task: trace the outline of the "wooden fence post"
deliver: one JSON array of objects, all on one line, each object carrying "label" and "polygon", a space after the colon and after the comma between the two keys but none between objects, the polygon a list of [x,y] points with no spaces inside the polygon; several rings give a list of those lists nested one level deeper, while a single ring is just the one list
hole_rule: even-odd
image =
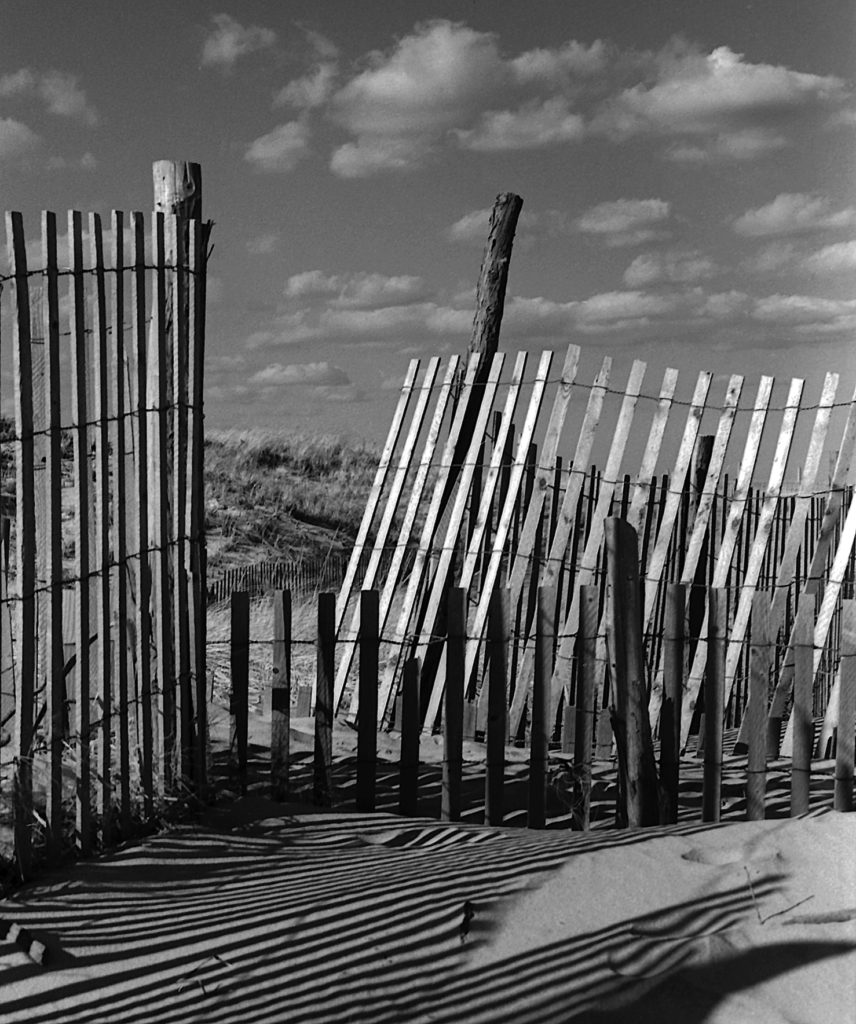
[{"label": "wooden fence post", "polygon": [[838,692],[837,728],[834,799],[834,807],[836,811],[849,812],[854,810],[853,788],[854,784],[854,736],[856,732],[856,600],[851,599],[843,602],[841,664]]},{"label": "wooden fence post", "polygon": [[[792,763],[791,772],[790,815],[794,816],[807,813],[810,807],[811,760],[813,749],[813,724],[811,703],[813,680],[813,631],[815,611],[815,594],[804,594],[801,598],[794,628],[794,690],[792,714],[794,718]],[[781,719],[777,719],[776,734],[780,733]]]},{"label": "wooden fence post", "polygon": [[273,800],[282,801],[286,799],[289,785],[290,733],[292,605],[290,591],[275,590],[273,594],[274,629],[271,702],[271,795]]},{"label": "wooden fence post", "polygon": [[318,618],[314,760],[314,803],[319,806],[331,807],[333,794],[332,768],[333,704],[333,693],[335,669],[336,607],[336,595],[330,591],[318,594]]},{"label": "wooden fence post", "polygon": [[374,812],[375,800],[377,761],[377,718],[379,651],[379,592],[375,590],[361,590],[360,597],[359,673],[358,681],[359,693],[358,738],[356,791],[356,807],[357,811]]},{"label": "wooden fence post", "polygon": [[502,825],[504,816],[503,797],[505,762],[505,746],[507,735],[507,691],[508,617],[507,589],[496,585],[491,596],[488,624],[489,673],[487,684],[489,688],[487,709],[486,752],[485,824]]},{"label": "wooden fence post", "polygon": [[546,825],[546,780],[550,723],[548,723],[548,697],[547,690],[552,673],[553,645],[555,630],[555,613],[556,591],[554,586],[538,587],[536,617],[536,632],[534,674],[531,709],[528,815],[528,828],[541,829]]},{"label": "wooden fence post", "polygon": [[577,680],[576,715],[574,734],[574,782],[573,805],[574,809],[572,827],[576,830],[588,831],[590,827],[593,741],[597,700],[595,684],[598,674],[596,661],[597,639],[599,620],[599,586],[587,583],[580,588],[580,632],[578,640],[578,652],[579,664]]},{"label": "wooden fence post", "polygon": [[669,583],[666,588],[666,600],[664,638],[664,685],[659,728],[660,748],[661,824],[676,824],[678,819],[680,759],[680,732],[686,656],[685,642],[686,628],[686,585],[677,583]]},{"label": "wooden fence post", "polygon": [[723,734],[725,672],[725,649],[727,637],[727,592],[721,588],[710,588],[708,594],[708,644],[707,670],[704,685],[705,698],[704,703],[704,756],[702,814],[703,821],[719,822],[721,811],[722,752]]},{"label": "wooden fence post", "polygon": [[441,807],[441,821],[456,821],[460,820],[463,754],[463,711],[467,612],[466,607],[466,590],[454,586],[447,591],[446,681],[443,720],[444,750]]},{"label": "wooden fence post", "polygon": [[418,815],[418,795],[420,724],[420,664],[417,658],[406,660],[403,670],[401,712],[400,758],[399,767],[399,814],[412,817]]},{"label": "wooden fence post", "polygon": [[764,591],[753,594],[749,660],[749,698],[745,714],[747,720],[747,780],[746,787],[748,820],[763,820],[765,812],[767,759],[766,736],[767,696],[769,680],[770,652],[770,640],[768,624],[769,596]]},{"label": "wooden fence post", "polygon": [[611,674],[612,698],[611,715],[616,738],[619,768],[619,821],[632,828],[658,824],[659,804],[657,776],[649,719],[642,628],[641,590],[639,582],[638,547],[636,531],[626,521],[609,516],[606,521],[606,545],[608,565],[608,602],[607,635]]},{"label": "wooden fence post", "polygon": [[230,767],[237,776],[241,794],[245,795],[247,787],[247,770],[249,674],[250,614],[250,597],[247,591],[236,591],[231,594],[231,628],[230,651],[231,684],[230,699]]}]

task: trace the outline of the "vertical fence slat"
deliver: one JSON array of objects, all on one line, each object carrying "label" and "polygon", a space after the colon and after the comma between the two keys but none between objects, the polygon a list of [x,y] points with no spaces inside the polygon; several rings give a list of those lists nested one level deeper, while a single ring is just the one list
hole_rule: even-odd
[{"label": "vertical fence slat", "polygon": [[[793,731],[793,755],[791,769],[790,814],[794,816],[807,813],[810,806],[811,763],[813,748],[813,724],[811,704],[813,677],[813,627],[815,608],[814,594],[801,597],[793,633],[794,659],[794,695],[792,713],[795,723]],[[776,719],[776,734],[780,732],[781,719]]]},{"label": "vertical fence slat", "polygon": [[508,591],[497,585],[493,590],[488,621],[488,639],[489,663],[486,743],[485,824],[502,825],[504,815],[503,796],[505,761],[505,746],[507,735],[507,658],[509,637],[508,632]]},{"label": "vertical fence slat", "polygon": [[274,632],[272,657],[271,720],[271,798],[280,801],[286,799],[289,785],[290,730],[292,601],[290,591],[275,590],[272,596]]},{"label": "vertical fence slat", "polygon": [[241,795],[246,793],[247,781],[249,672],[250,622],[250,594],[245,591],[234,591],[231,596],[230,653],[231,686],[230,691],[230,767],[237,777]]},{"label": "vertical fence slat", "polygon": [[133,400],[136,428],[135,500],[132,504],[134,536],[138,559],[135,629],[136,636],[135,715],[137,722],[137,740],[141,742],[140,770],[146,818],[151,818],[154,812],[155,779],[154,754],[156,740],[155,711],[152,689],[151,643],[152,631],[151,601],[152,597],[152,576],[149,550],[151,541],[149,525],[149,414],[146,409],[148,399],[145,228],[143,216],[138,212],[131,215],[131,226],[133,238],[132,303],[133,318],[130,360],[136,371],[136,386]]},{"label": "vertical fence slat", "polygon": [[399,814],[407,816],[416,816],[418,812],[418,793],[420,726],[420,664],[418,659],[409,659],[404,663],[402,688],[399,781]]},{"label": "vertical fence slat", "polygon": [[574,780],[573,803],[574,810],[572,826],[575,830],[588,831],[590,827],[593,747],[596,707],[596,686],[597,672],[596,657],[599,616],[599,589],[595,584],[581,586],[580,601],[580,631],[578,645],[579,666],[576,699],[576,718],[574,730]]},{"label": "vertical fence slat", "polygon": [[377,590],[363,590],[360,595],[359,682],[358,752],[357,757],[356,806],[359,811],[373,812],[375,808],[375,798],[377,763],[377,718],[379,639],[379,594]]},{"label": "vertical fence slat", "polygon": [[313,791],[315,804],[319,806],[331,806],[333,795],[332,768],[333,700],[335,664],[336,610],[336,595],[330,591],[318,594],[317,652],[316,665],[314,767]]},{"label": "vertical fence slat", "polygon": [[188,459],[188,325],[187,252],[185,222],[173,214],[166,217],[167,231],[167,262],[172,265],[169,292],[172,306],[171,343],[168,355],[172,362],[170,380],[172,386],[167,395],[171,421],[171,457],[168,464],[171,471],[171,512],[169,544],[171,551],[171,608],[173,615],[173,639],[175,655],[175,681],[173,689],[176,706],[176,737],[175,764],[181,778],[189,782],[192,773],[193,743],[193,699],[191,693],[190,654],[190,615],[188,585],[188,534],[187,503],[189,466]]},{"label": "vertical fence slat", "polygon": [[686,652],[685,644],[686,626],[686,588],[684,584],[671,583],[666,586],[666,605],[664,637],[664,680],[659,729],[660,747],[661,824],[676,824],[678,819],[679,776],[680,770],[680,727]]},{"label": "vertical fence slat", "polygon": [[840,679],[838,689],[837,730],[834,795],[834,807],[836,811],[849,812],[854,810],[854,738],[856,734],[856,600],[849,599],[843,602],[843,618]]},{"label": "vertical fence slat", "polygon": [[48,435],[48,484],[46,569],[50,588],[45,649],[48,653],[47,681],[48,777],[46,791],[46,818],[49,855],[53,856],[59,853],[62,837],[62,763],[65,689],[64,684],[63,606],[62,497],[62,459],[60,351],[57,234],[55,214],[45,211],[42,215],[42,247],[45,270],[44,338],[45,350],[45,392]]},{"label": "vertical fence slat", "polygon": [[552,669],[553,647],[554,642],[556,594],[553,586],[538,588],[536,615],[536,630],[534,672],[531,707],[528,809],[527,823],[529,828],[540,829],[546,825],[546,781],[549,735],[547,690]]},{"label": "vertical fence slat", "polygon": [[76,640],[77,663],[76,726],[78,753],[76,812],[77,842],[82,853],[88,853],[91,841],[90,758],[90,679],[91,675],[90,634],[91,614],[89,577],[91,566],[89,512],[90,498],[87,387],[87,376],[89,364],[86,341],[84,274],[82,246],[82,221],[80,212],[70,211],[68,228],[70,266],[72,271],[69,281],[71,352],[72,421],[74,428],[74,465],[76,508],[77,513],[75,583],[78,612],[78,628]]},{"label": "vertical fence slat", "polygon": [[706,618],[708,633],[708,653],[704,686],[705,704],[703,789],[702,800],[702,820],[719,822],[721,812],[722,756],[723,740],[725,647],[727,639],[727,609],[724,591],[720,588],[710,588],[708,595],[708,613]]},{"label": "vertical fence slat", "polygon": [[770,635],[768,627],[769,599],[767,594],[760,592],[753,595],[751,618],[749,662],[749,699],[745,714],[748,746],[746,795],[747,795],[747,820],[763,820],[765,813],[767,756],[765,722],[766,718],[770,660]]},{"label": "vertical fence slat", "polygon": [[116,727],[116,741],[118,749],[118,770],[120,819],[123,835],[127,835],[131,825],[129,698],[129,670],[128,557],[129,526],[127,509],[128,461],[126,454],[128,435],[126,420],[127,398],[125,335],[124,248],[124,215],[115,210],[112,215],[112,252],[113,268],[111,372],[115,391],[115,421],[111,430],[114,472],[112,507],[113,543],[115,566],[111,595],[116,631],[114,659],[118,705],[118,719]]},{"label": "vertical fence slat", "polygon": [[36,677],[35,564],[35,520],[34,477],[32,343],[28,273],[23,221],[20,213],[6,214],[7,242],[10,268],[14,277],[15,313],[13,321],[13,337],[16,491],[16,530],[17,562],[16,595],[19,602],[17,621],[18,643],[18,681],[16,689],[17,716],[15,742],[16,761],[13,788],[15,849],[21,875],[26,878],[31,867],[33,708]]},{"label": "vertical fence slat", "polygon": [[100,680],[98,690],[101,706],[99,782],[96,805],[101,819],[101,831],[103,844],[108,846],[112,838],[112,805],[113,799],[112,756],[113,676],[111,581],[110,506],[110,417],[110,394],[111,388],[107,333],[107,302],[101,217],[94,213],[89,216],[90,258],[95,279],[95,293],[93,307],[93,362],[94,384],[91,417],[96,426],[95,438],[96,458],[94,503],[96,548],[94,552],[93,571],[97,573],[95,623],[96,636],[95,663]]},{"label": "vertical fence slat", "polygon": [[444,747],[441,804],[441,819],[445,821],[456,821],[460,820],[463,755],[463,719],[465,652],[467,616],[467,595],[463,588],[454,587],[447,590],[446,681],[443,710],[443,735]]}]

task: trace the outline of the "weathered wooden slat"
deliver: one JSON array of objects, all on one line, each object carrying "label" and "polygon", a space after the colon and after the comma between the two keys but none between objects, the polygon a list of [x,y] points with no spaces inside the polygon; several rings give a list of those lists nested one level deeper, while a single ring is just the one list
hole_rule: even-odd
[{"label": "weathered wooden slat", "polygon": [[854,808],[854,738],[856,734],[856,600],[843,601],[841,663],[836,704],[837,734],[834,785],[834,810],[841,812],[852,812]]},{"label": "weathered wooden slat", "polygon": [[62,509],[62,423],[58,275],[57,230],[55,214],[45,211],[42,215],[42,250],[45,269],[45,293],[43,334],[45,347],[45,394],[48,441],[47,477],[49,499],[47,505],[46,581],[49,586],[49,610],[45,627],[48,657],[47,674],[48,780],[46,791],[46,817],[49,853],[52,857],[59,853],[62,837],[62,818],[61,813],[64,700],[65,696],[64,679]]},{"label": "weathered wooden slat", "polygon": [[[736,483],[729,507],[728,515],[715,566],[712,585],[716,589],[723,588],[726,582],[749,493],[768,410],[774,379],[763,375],[760,381]],[[681,734],[684,744],[689,731],[707,658],[707,642],[709,615],[708,609],[697,644],[693,663],[688,677],[683,706]],[[690,584],[696,568],[686,561],[681,581]]]},{"label": "weathered wooden slat", "polygon": [[[592,446],[602,410],[612,364],[611,357],[606,357],[591,389],[584,418],[579,435],[553,538],[541,577],[543,585],[558,585],[568,545],[576,520],[580,494],[587,475]],[[527,639],[522,658],[523,663],[518,672],[509,714],[509,734],[516,737],[524,710],[534,663],[534,653],[531,642]],[[516,607],[510,603],[510,611],[513,615]],[[526,635],[530,625],[526,623],[523,630]]]},{"label": "weathered wooden slat", "polygon": [[74,439],[74,479],[77,516],[75,542],[76,553],[75,570],[78,613],[78,627],[75,646],[77,659],[76,727],[78,755],[76,807],[76,839],[82,853],[88,853],[91,846],[90,682],[92,668],[90,645],[92,613],[90,605],[90,582],[91,562],[89,513],[90,507],[89,452],[87,392],[87,374],[90,361],[86,340],[86,335],[82,224],[81,213],[70,210],[68,226],[70,276],[69,281],[69,322],[72,348],[71,357],[71,390]]},{"label": "weathered wooden slat", "polygon": [[[802,587],[801,596],[817,596],[836,529],[839,524],[844,492],[856,445],[856,391],[854,391],[842,436],[819,531],[811,561]],[[771,702],[768,719],[782,718],[793,681],[794,661],[794,641],[792,632],[779,677]],[[783,742],[782,752],[789,751],[792,731],[789,723]],[[810,495],[806,514],[811,516],[815,499]]]},{"label": "weathered wooden slat", "polygon": [[745,713],[748,745],[746,794],[748,820],[763,820],[765,815],[767,756],[765,728],[772,636],[769,629],[769,602],[764,592],[756,592],[752,595],[749,664],[749,698]]},{"label": "weathered wooden slat", "polygon": [[593,581],[603,537],[604,525],[617,483],[627,441],[629,436],[646,367],[644,362],[636,360],[632,366],[606,464],[591,527],[575,582],[571,606],[562,628],[562,638],[557,650],[551,685],[550,716],[554,721],[563,693],[567,698],[570,678],[570,671],[579,618],[579,603],[580,587]]},{"label": "weathered wooden slat", "polygon": [[250,647],[250,594],[245,591],[235,591],[231,593],[230,612],[230,737],[229,760],[231,772],[236,776],[240,793],[245,796],[247,790],[249,653]]},{"label": "weathered wooden slat", "polygon": [[[470,358],[450,429],[441,457],[431,498],[415,554],[406,592],[400,607],[396,628],[393,635],[396,640],[404,637],[407,631],[431,551],[432,543],[438,524],[447,480],[451,471],[457,443],[466,415],[469,399],[479,364],[479,357],[476,352]],[[420,477],[423,469],[427,472],[436,442],[435,429],[438,436],[449,394],[446,386],[449,382],[449,376],[458,370],[450,364],[425,449],[420,469]],[[394,661],[388,665],[379,689],[378,712],[379,723],[386,717],[395,683],[396,666]],[[385,588],[381,601],[382,630],[391,607],[393,592]],[[420,492],[425,480],[417,478],[414,488],[415,495],[419,483]],[[408,513],[412,510],[415,518],[416,509],[408,505]]]},{"label": "weathered wooden slat", "polygon": [[[447,684],[444,690],[443,738],[444,748],[441,799],[441,821],[460,821],[462,792],[463,746],[464,658],[467,615],[467,594],[463,588],[453,587],[446,591],[448,605],[447,609],[448,639],[445,650],[447,665]],[[492,361],[491,374],[501,358],[501,354],[497,352]]]},{"label": "weathered wooden slat", "polygon": [[283,802],[287,797],[289,785],[291,679],[292,604],[290,591],[275,590],[273,596],[273,610],[274,634],[272,658],[271,711],[271,798]]},{"label": "weathered wooden slat", "polygon": [[171,484],[171,603],[175,660],[175,678],[173,689],[175,703],[176,739],[174,754],[174,773],[186,783],[191,782],[193,750],[193,702],[191,682],[188,522],[188,411],[189,397],[187,256],[184,224],[176,215],[168,215],[166,220],[167,262],[172,268],[167,283],[172,314],[170,347],[167,355],[172,361],[168,402],[170,406]]},{"label": "weathered wooden slat", "polygon": [[360,525],[357,532],[345,576],[338,595],[336,614],[336,628],[337,634],[343,620],[372,522],[380,499],[412,394],[419,366],[419,359],[412,359],[410,363],[403,383],[398,402],[381,455]]},{"label": "weathered wooden slat", "polygon": [[420,665],[417,659],[409,659],[404,663],[402,689],[402,702],[399,774],[399,814],[415,817],[418,812],[419,755],[420,732],[420,711],[419,688]]},{"label": "weathered wooden slat", "polygon": [[786,404],[768,483],[765,492],[746,571],[741,582],[740,597],[730,629],[726,657],[725,705],[729,701],[752,607],[753,595],[758,582],[766,550],[792,443],[801,401],[804,384],[803,379],[793,378]]},{"label": "weathered wooden slat", "polygon": [[33,423],[32,336],[27,257],[23,221],[20,213],[9,211],[6,215],[7,248],[10,268],[14,281],[15,314],[13,320],[13,363],[14,385],[17,572],[14,593],[19,604],[16,625],[18,635],[14,780],[13,785],[13,813],[15,852],[20,873],[25,879],[31,871],[32,853],[31,832],[33,824],[32,810],[33,796],[32,758],[34,733],[33,708],[36,679],[36,649],[37,636],[35,616],[36,550],[35,523]]},{"label": "weathered wooden slat", "polygon": [[[458,486],[441,549],[427,605],[425,619],[429,637],[437,634],[440,615],[455,546],[460,534],[461,526],[483,433],[487,425],[490,410],[485,406],[489,397],[492,404],[501,371],[500,353],[492,363],[485,388],[485,394],[466,459],[461,471]],[[490,491],[485,493],[485,505],[489,505],[498,473],[502,455],[521,385],[526,363],[526,352],[520,352],[517,356],[507,395],[500,434],[496,441],[485,486],[490,485]],[[444,674],[438,670],[427,706],[422,730],[429,734],[438,718],[445,685]],[[430,640],[422,637],[416,647],[415,655],[423,662]],[[472,571],[474,564],[468,556],[464,564]],[[460,586],[468,591],[468,581],[463,579],[463,570]]]},{"label": "weathered wooden slat", "polygon": [[505,746],[507,739],[507,711],[506,704],[507,682],[507,653],[509,636],[508,623],[508,598],[506,589],[495,585],[491,598],[488,626],[488,641],[490,652],[489,677],[486,685],[489,691],[486,727],[486,749],[485,824],[498,826],[503,824],[503,799],[505,763]]},{"label": "weathered wooden slat", "polygon": [[363,589],[360,594],[361,627],[359,641],[359,678],[358,683],[362,713],[359,718],[356,787],[356,807],[358,811],[371,812],[375,811],[375,797],[377,766],[377,693],[379,646],[379,594],[377,590]]},{"label": "weathered wooden slat", "polygon": [[132,213],[131,220],[134,251],[132,273],[132,329],[129,337],[130,345],[129,362],[135,366],[136,386],[132,404],[134,414],[136,451],[135,480],[136,500],[131,503],[133,535],[138,558],[137,575],[138,590],[135,606],[135,657],[136,665],[135,686],[137,739],[141,744],[140,770],[144,801],[144,813],[149,820],[154,815],[154,794],[155,705],[153,701],[151,651],[152,627],[152,577],[149,550],[150,544],[149,515],[149,415],[147,411],[147,304],[145,245],[145,224],[141,213]]},{"label": "weathered wooden slat", "polygon": [[[415,389],[418,393],[417,402],[388,492],[384,509],[375,537],[369,560],[362,582],[362,590],[370,590],[375,586],[389,535],[398,508],[398,504],[412,460],[440,363],[439,358],[433,357],[429,362],[421,383]],[[334,707],[338,709],[345,689],[352,664],[360,628],[360,608],[358,603],[353,612],[345,637],[340,631],[339,640],[346,639],[342,657],[337,671],[334,693]],[[350,709],[354,715],[359,705],[359,689],[355,689]]]},{"label": "weathered wooden slat", "polygon": [[719,822],[721,814],[723,740],[725,647],[727,636],[727,608],[724,589],[710,588],[708,592],[708,608],[706,616],[710,650],[705,681],[704,754],[702,807],[702,820]]},{"label": "weathered wooden slat", "polygon": [[129,631],[128,587],[129,520],[128,511],[128,470],[133,467],[127,455],[128,433],[126,419],[128,408],[125,337],[125,291],[124,268],[125,223],[122,212],[113,211],[111,223],[112,231],[112,262],[113,266],[112,315],[113,343],[110,349],[110,371],[115,390],[115,419],[110,431],[110,442],[113,454],[114,476],[112,494],[112,542],[115,564],[110,590],[112,606],[111,616],[115,621],[114,666],[118,707],[116,727],[120,820],[123,834],[127,836],[131,825],[129,699],[129,648],[132,640]]},{"label": "weathered wooden slat", "polygon": [[[537,422],[552,360],[552,352],[544,352],[541,357],[523,427],[520,435],[496,529],[493,537],[489,562],[481,584],[481,591],[473,623],[469,630],[467,643],[465,677],[468,684],[479,653],[487,619],[491,596],[498,577],[502,559],[518,500],[531,441]],[[490,511],[496,481],[500,468],[501,452],[497,446],[494,452],[481,496],[479,512],[462,572],[460,585],[468,589],[471,587],[482,538]]]},{"label": "weathered wooden slat", "polygon": [[205,534],[206,510],[204,452],[204,416],[203,412],[204,382],[207,245],[209,226],[204,230],[199,219],[191,219],[188,224],[188,259],[190,270],[188,278],[188,391],[190,406],[188,417],[188,447],[190,462],[187,521],[189,525],[190,542],[189,551],[191,622],[192,626],[191,651],[191,669],[195,702],[195,757],[194,770],[197,793],[206,791],[209,772],[210,745],[208,735],[207,652],[207,560]]},{"label": "weathered wooden slat", "polygon": [[[791,769],[790,812],[792,817],[809,812],[810,803],[811,764],[813,749],[812,689],[813,677],[813,654],[812,649],[815,597],[812,593],[801,598],[794,629],[794,648],[795,660],[793,716],[795,723],[793,734],[793,755]],[[778,757],[780,720],[775,720],[776,724],[776,740],[774,756]],[[768,720],[767,732],[769,737],[770,724]]]},{"label": "weathered wooden slat", "polygon": [[171,541],[172,529],[170,473],[171,455],[170,445],[171,371],[172,362],[166,272],[165,215],[156,211],[152,223],[152,243],[154,270],[154,289],[148,365],[154,378],[148,381],[152,405],[150,458],[157,469],[157,478],[149,487],[151,519],[150,527],[153,552],[152,595],[153,618],[157,663],[155,701],[160,744],[157,751],[158,763],[155,775],[158,791],[173,787],[176,745],[175,656],[172,608],[174,562]]},{"label": "weathered wooden slat", "polygon": [[549,739],[552,729],[547,719],[549,682],[551,674],[555,627],[556,595],[553,586],[538,588],[536,611],[536,639],[531,714],[527,827],[533,829],[545,828],[546,820],[546,774],[548,757]]},{"label": "weathered wooden slat", "polygon": [[101,217],[93,213],[89,217],[90,257],[95,280],[95,293],[93,307],[93,365],[94,383],[91,417],[95,425],[95,526],[96,546],[93,552],[92,571],[97,574],[94,616],[96,635],[94,662],[100,679],[99,690],[101,721],[98,733],[100,758],[99,769],[100,778],[96,793],[96,804],[101,820],[102,843],[108,846],[112,838],[113,792],[112,752],[113,701],[113,631],[111,598],[110,489],[111,463],[110,454],[110,403],[111,383],[107,328],[107,301]]}]

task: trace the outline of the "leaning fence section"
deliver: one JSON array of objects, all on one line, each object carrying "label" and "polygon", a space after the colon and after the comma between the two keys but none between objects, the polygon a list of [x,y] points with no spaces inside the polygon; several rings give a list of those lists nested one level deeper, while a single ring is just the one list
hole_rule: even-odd
[{"label": "leaning fence section", "polygon": [[8,265],[0,280],[0,370],[14,401],[2,414],[3,530],[0,615],[3,736],[0,765],[4,812],[11,807],[15,857],[25,876],[37,845],[57,854],[71,831],[81,852],[130,830],[134,819],[152,815],[159,801],[178,787],[205,784],[205,588],[202,402],[207,225],[169,215],[113,212],[106,226],[98,215],[72,211],[61,229],[53,212],[41,215],[40,234],[17,213],[6,214]]},{"label": "leaning fence section", "polygon": [[[579,669],[580,587],[598,587],[599,637],[605,613],[605,520],[622,517],[640,536],[641,604],[652,720],[657,719],[663,689],[666,588],[671,583],[684,583],[691,636],[682,740],[699,727],[699,698],[708,663],[706,589],[722,590],[729,638],[725,657],[727,725],[741,728],[749,696],[749,635],[754,593],[769,593],[769,623],[774,645],[771,718],[782,717],[792,690],[796,611],[810,596],[817,602],[814,628],[815,712],[824,713],[840,663],[841,601],[852,596],[856,515],[851,476],[856,430],[856,399],[840,392],[838,374],[828,372],[818,393],[809,395],[802,379],[779,382],[766,375],[751,390],[739,373],[720,381],[707,371],[692,376],[680,392],[678,371],[670,369],[650,384],[646,364],[635,360],[625,380],[618,378],[608,356],[590,380],[580,372],[581,351],[571,344],[560,367],[557,353],[496,355],[482,368],[475,356],[465,368],[457,358],[410,363],[336,603],[336,634],[343,647],[335,669],[334,706],[354,723],[360,706],[353,649],[361,634],[356,582],[380,591],[379,622],[385,645],[377,708],[378,722],[388,721],[409,658],[420,658],[424,693],[421,712],[426,730],[439,727],[445,684],[445,594],[451,585],[468,592],[466,692],[482,722],[487,712],[486,676],[491,656],[485,640],[491,595],[498,580],[508,588],[511,673],[519,680],[508,712],[512,736],[528,721],[536,657],[535,614],[538,586],[550,586],[556,622],[547,718],[555,729],[575,697]],[[596,644],[599,700],[604,707],[609,695],[603,639]]]}]

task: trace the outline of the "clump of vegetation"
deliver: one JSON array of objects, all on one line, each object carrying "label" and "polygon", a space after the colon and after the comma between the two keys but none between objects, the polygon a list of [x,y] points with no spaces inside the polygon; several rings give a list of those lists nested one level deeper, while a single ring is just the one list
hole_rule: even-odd
[{"label": "clump of vegetation", "polygon": [[249,553],[256,559],[324,557],[327,553],[347,550],[357,531],[380,456],[374,448],[333,436],[289,436],[254,430],[207,433],[205,459],[209,565],[223,567],[232,561],[245,563]]}]

